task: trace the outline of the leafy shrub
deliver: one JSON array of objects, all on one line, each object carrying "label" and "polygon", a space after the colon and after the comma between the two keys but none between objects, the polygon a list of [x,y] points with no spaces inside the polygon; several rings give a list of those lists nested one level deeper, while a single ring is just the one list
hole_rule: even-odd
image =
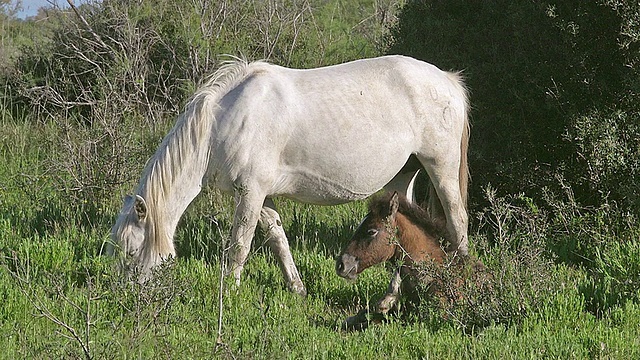
[{"label": "leafy shrub", "polygon": [[[424,271],[446,284],[444,294],[452,294],[442,303],[442,296],[426,296],[418,312],[427,321],[452,323],[468,331],[496,323],[517,324],[532,313],[550,305],[550,301],[569,292],[579,292],[574,296],[583,297],[584,301],[580,306],[596,315],[602,315],[630,301],[640,302],[640,246],[637,219],[631,215],[625,215],[613,205],[606,204],[598,208],[579,207],[569,192],[566,199],[546,198],[548,211],[541,210],[532,200],[522,195],[498,197],[492,187],[486,187],[485,192],[489,206],[479,214],[479,231],[472,241],[479,256],[492,274],[493,279],[489,281],[477,281],[473,274],[460,287],[456,280],[462,278],[457,266],[436,267],[427,265]],[[576,283],[578,288],[566,288],[570,283]],[[430,293],[424,289],[421,294]]]},{"label": "leafy shrub", "polygon": [[565,138],[576,145],[576,156],[582,160],[574,165],[575,174],[572,181],[576,187],[584,192],[596,193],[601,201],[615,200],[625,209],[640,209],[640,189],[632,179],[640,177],[640,144],[637,140],[640,136],[640,113],[636,110],[596,110],[584,115],[576,116],[570,124]]},{"label": "leafy shrub", "polygon": [[[444,322],[453,324],[465,331],[471,332],[492,324],[517,325],[564,290],[562,286],[565,274],[554,264],[554,256],[546,250],[546,238],[549,227],[546,218],[528,197],[520,196],[497,197],[494,189],[488,187],[485,192],[490,205],[479,215],[481,232],[473,238],[473,244],[487,270],[479,273],[460,273],[460,268],[456,265],[441,267],[427,266],[423,271],[433,274],[445,285],[445,301],[439,296],[425,296],[420,303],[418,314],[425,320],[436,324]],[[457,280],[464,275],[468,279],[461,284]],[[421,294],[429,294],[424,289]]]},{"label": "leafy shrub", "polygon": [[577,267],[585,272],[587,277],[580,281],[579,288],[585,299],[587,309],[596,315],[600,315],[616,307],[624,305],[627,301],[640,301],[638,289],[640,284],[640,246],[637,217],[623,211],[614,203],[606,203],[596,208],[579,206],[572,197],[572,193],[568,192],[566,198],[562,200],[547,196],[546,201],[552,210],[549,220],[550,228],[548,242],[549,249],[554,252],[559,260]]},{"label": "leafy shrub", "polygon": [[[627,203],[627,197],[638,192],[638,184],[633,180],[637,172],[637,126],[637,101],[640,28],[637,21],[640,6],[637,2],[607,1],[514,1],[500,0],[479,2],[422,0],[408,2],[402,10],[397,25],[391,31],[389,52],[408,54],[433,63],[445,69],[463,69],[471,91],[473,128],[470,149],[470,165],[476,184],[492,183],[505,194],[525,193],[532,198],[540,198],[544,187],[553,186],[554,174],[562,174],[574,191],[579,203],[594,205],[603,202],[606,198],[617,201],[632,211],[639,211],[634,197]],[[608,130],[614,130],[612,142],[599,141],[596,153],[590,151],[589,141],[602,138]],[[480,186],[472,194],[472,200],[484,202]],[[586,169],[590,175],[599,177],[597,182],[591,184],[584,176]],[[614,169],[608,169],[602,160],[615,158]],[[616,182],[627,184],[624,188],[615,187]]]},{"label": "leafy shrub", "polygon": [[595,257],[591,268],[589,272],[590,276],[581,286],[581,290],[587,301],[587,306],[590,311],[598,315],[602,315],[615,307],[622,306],[628,301],[640,302],[640,242],[636,241],[638,233],[634,239],[626,239],[620,242],[614,241],[606,243],[602,249],[596,249]]}]

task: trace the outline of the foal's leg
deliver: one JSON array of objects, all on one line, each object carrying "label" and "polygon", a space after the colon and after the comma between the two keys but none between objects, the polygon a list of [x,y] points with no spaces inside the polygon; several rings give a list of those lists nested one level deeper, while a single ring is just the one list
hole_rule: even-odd
[{"label": "foal's leg", "polygon": [[[401,296],[400,292],[402,280],[400,273],[400,267],[394,271],[386,293],[378,302],[376,312],[386,314],[396,306]],[[415,202],[414,190],[414,186],[419,170],[397,174],[385,187],[385,191],[397,191],[403,194],[411,202]]]},{"label": "foal's leg", "polygon": [[386,314],[397,306],[401,295],[400,293],[402,280],[400,272],[400,268],[398,267],[393,274],[389,285],[387,291],[383,297],[378,301],[377,306],[376,312],[383,314]]},{"label": "foal's leg", "polygon": [[372,312],[367,309],[363,309],[356,315],[348,317],[343,324],[343,327],[349,330],[364,330],[372,322],[377,324],[380,320],[379,315],[385,316],[392,310],[397,307],[400,297],[400,292],[402,279],[401,278],[400,269],[398,268],[393,275],[386,294],[378,301],[375,308]]},{"label": "foal's leg", "polygon": [[230,264],[228,271],[233,273],[237,285],[240,285],[240,277],[246,260],[251,247],[251,243],[253,238],[260,214],[260,210],[264,201],[265,197],[255,191],[243,187],[235,190],[235,198],[236,206],[233,224],[230,250],[229,254]]},{"label": "foal's leg", "polygon": [[268,197],[264,202],[260,216],[259,224],[261,228],[266,234],[266,238],[271,250],[277,257],[279,265],[284,276],[289,290],[302,296],[306,296],[306,290],[301,280],[297,269],[292,257],[286,235],[284,231],[280,217],[276,210],[275,203]]}]

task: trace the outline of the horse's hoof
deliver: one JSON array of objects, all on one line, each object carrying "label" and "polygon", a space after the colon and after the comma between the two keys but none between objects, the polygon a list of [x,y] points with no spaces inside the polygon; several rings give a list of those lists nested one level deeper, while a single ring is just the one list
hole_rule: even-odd
[{"label": "horse's hoof", "polygon": [[371,312],[366,308],[359,311],[356,315],[349,317],[344,321],[342,326],[343,330],[352,331],[361,331],[367,329],[369,325],[373,325],[380,324],[386,321],[387,317],[386,314],[379,313],[375,312]]},{"label": "horse's hoof", "polygon": [[344,321],[342,326],[343,330],[352,331],[361,331],[366,329],[369,325],[368,310],[363,308],[358,314],[349,317]]},{"label": "horse's hoof", "polygon": [[307,291],[303,283],[301,282],[295,282],[297,283],[292,283],[288,286],[290,291],[301,296],[302,297],[306,297],[307,295]]},{"label": "horse's hoof", "polygon": [[469,252],[467,247],[459,247],[456,245],[451,244],[447,247],[446,252],[451,256],[456,256],[467,257]]}]

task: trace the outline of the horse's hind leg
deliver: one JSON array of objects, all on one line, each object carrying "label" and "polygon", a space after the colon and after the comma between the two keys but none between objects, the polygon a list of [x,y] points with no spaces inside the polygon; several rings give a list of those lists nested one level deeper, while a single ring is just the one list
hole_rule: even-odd
[{"label": "horse's hind leg", "polygon": [[468,218],[460,188],[459,177],[459,163],[454,161],[432,161],[420,159],[426,170],[442,207],[446,220],[446,225],[449,244],[447,251],[452,252],[456,252],[460,255],[468,255]]},{"label": "horse's hind leg", "polygon": [[293,260],[286,235],[284,231],[280,217],[276,210],[275,205],[271,199],[267,197],[261,211],[259,223],[262,230],[265,231],[267,241],[272,251],[277,257],[279,265],[284,276],[289,290],[306,297],[306,290],[301,280],[296,266]]}]

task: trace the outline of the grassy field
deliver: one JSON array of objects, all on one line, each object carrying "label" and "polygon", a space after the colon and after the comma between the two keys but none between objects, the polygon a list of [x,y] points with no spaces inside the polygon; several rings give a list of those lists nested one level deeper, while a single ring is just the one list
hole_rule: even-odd
[{"label": "grassy field", "polygon": [[[471,238],[475,253],[497,274],[496,283],[501,292],[482,326],[471,326],[466,319],[481,312],[482,304],[445,318],[438,311],[399,315],[359,333],[341,330],[342,321],[383,294],[389,274],[382,265],[366,272],[353,284],[336,276],[333,260],[366,210],[364,202],[335,207],[317,207],[278,201],[297,263],[309,293],[305,299],[287,292],[275,260],[258,236],[239,288],[220,278],[220,256],[223,240],[229,235],[231,200],[213,191],[205,193],[186,213],[177,232],[178,260],[159,270],[153,282],[143,285],[128,283],[119,276],[112,259],[98,255],[119,208],[120,193],[103,204],[78,204],[51,181],[48,140],[56,137],[56,129],[6,121],[0,126],[0,336],[0,358],[13,359],[107,358],[120,359],[175,358],[266,359],[323,359],[418,358],[433,359],[486,358],[631,359],[640,357],[640,306],[637,302],[637,292],[600,311],[591,311],[600,284],[586,267],[565,260],[540,235],[530,231],[525,222],[512,220],[508,208],[497,203],[489,213],[504,221],[498,225],[500,236],[491,240],[481,225],[483,217],[474,216]],[[636,230],[619,249],[625,256],[617,258],[624,269],[638,269],[640,254]],[[604,268],[614,271],[613,261]]]}]

